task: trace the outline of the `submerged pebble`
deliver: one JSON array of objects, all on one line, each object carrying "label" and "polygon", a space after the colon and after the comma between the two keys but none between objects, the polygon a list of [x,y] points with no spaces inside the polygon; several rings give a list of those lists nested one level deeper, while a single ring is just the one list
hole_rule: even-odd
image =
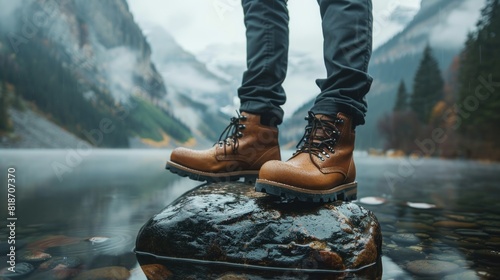
[{"label": "submerged pebble", "polygon": [[466,229],[459,229],[455,230],[456,233],[463,236],[473,237],[488,238],[489,236],[489,234],[485,233],[486,232],[480,230]]},{"label": "submerged pebble", "polygon": [[391,250],[387,250],[387,254],[391,259],[396,260],[407,260],[405,261],[412,260],[416,260],[425,258],[425,254],[423,252],[414,250],[409,248],[399,247],[398,247]]},{"label": "submerged pebble", "polygon": [[226,274],[216,279],[217,280],[248,280],[249,278],[243,275],[239,275],[232,273],[228,273],[230,274]]},{"label": "submerged pebble", "polygon": [[412,273],[417,275],[426,276],[438,276],[447,274],[455,272],[459,269],[459,265],[449,262],[445,261],[433,260],[417,260],[409,262],[406,266],[406,269]]},{"label": "submerged pebble", "polygon": [[44,252],[38,251],[25,251],[19,254],[19,261],[24,262],[29,262],[31,263],[36,262],[43,262],[53,257],[49,254]]},{"label": "submerged pebble", "polygon": [[500,228],[492,227],[484,227],[483,230],[488,233],[495,235],[499,235],[500,237]]},{"label": "submerged pebble", "polygon": [[123,267],[115,266],[110,267],[106,267],[94,269],[87,271],[85,271],[78,275],[74,280],[91,280],[95,279],[106,280],[125,280],[129,278],[131,274],[130,274],[129,270]]},{"label": "submerged pebble", "polygon": [[463,222],[474,222],[478,219],[477,218],[460,215],[452,214],[447,214],[446,217],[453,220]]},{"label": "submerged pebble", "polygon": [[56,257],[54,258],[49,260],[43,263],[39,266],[39,269],[46,270],[48,270],[56,268],[60,269],[67,268],[75,268],[81,265],[83,263],[80,259],[72,257]]},{"label": "submerged pebble", "polygon": [[39,240],[34,242],[27,245],[27,249],[34,251],[44,251],[49,248],[65,246],[76,244],[82,240],[82,239],[78,238],[70,237],[62,235],[50,235],[52,236],[47,236]]},{"label": "submerged pebble", "polygon": [[474,223],[462,222],[447,220],[442,220],[444,221],[439,221],[434,223],[433,226],[435,227],[454,228],[458,229],[461,228],[474,228],[478,227],[477,224]]},{"label": "submerged pebble", "polygon": [[482,258],[490,260],[500,261],[500,251],[493,250],[481,249],[482,250],[478,250],[474,251],[474,255],[479,258]]},{"label": "submerged pebble", "polygon": [[481,220],[476,222],[479,223],[477,224],[484,226],[500,228],[500,221],[494,220]]},{"label": "submerged pebble", "polygon": [[473,280],[476,279],[480,279],[476,272],[472,271],[466,271],[456,274],[448,275],[443,278],[443,280],[448,280],[465,279]]},{"label": "submerged pebble", "polygon": [[140,267],[146,276],[148,280],[162,280],[167,279],[172,276],[172,272],[169,270],[164,266],[160,264],[147,264]]},{"label": "submerged pebble", "polygon": [[431,232],[435,231],[435,228],[433,227],[420,222],[399,222],[396,224],[396,228],[401,229],[407,229],[411,231],[416,231]]},{"label": "submerged pebble", "polygon": [[34,271],[35,267],[32,264],[24,262],[20,262],[22,263],[16,263],[15,268],[15,272],[13,272],[7,267],[1,270],[0,271],[0,276],[5,277],[9,277],[13,278],[25,276],[29,274]]},{"label": "submerged pebble", "polygon": [[391,239],[397,243],[407,245],[412,245],[420,243],[420,238],[419,238],[413,234],[409,233],[402,233],[398,234],[395,234],[391,236]]}]

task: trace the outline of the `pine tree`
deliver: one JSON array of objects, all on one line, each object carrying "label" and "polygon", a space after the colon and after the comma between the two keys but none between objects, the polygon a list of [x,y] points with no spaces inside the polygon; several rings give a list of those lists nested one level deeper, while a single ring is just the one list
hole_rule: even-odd
[{"label": "pine tree", "polygon": [[416,114],[418,118],[422,123],[427,124],[431,113],[436,103],[443,98],[443,92],[444,82],[437,61],[433,56],[431,47],[427,45],[423,53],[423,56],[414,79],[413,93],[411,94],[410,107]]},{"label": "pine tree", "polygon": [[[472,112],[463,112],[471,115],[463,120],[464,125],[473,125],[487,128],[494,124],[498,124],[500,120],[500,97],[498,92],[500,89],[491,84],[489,89],[485,87],[484,81],[492,81],[494,85],[500,83],[500,55],[498,51],[500,48],[500,0],[488,0],[486,5],[483,9],[481,18],[477,25],[477,32],[470,34],[463,52],[459,77],[460,88],[459,95],[459,106],[463,111],[467,111],[467,107],[472,108],[470,101],[474,99],[481,101],[479,109]],[[481,96],[486,96],[487,100],[478,100]],[[477,89],[483,87],[478,91]]]},{"label": "pine tree", "polygon": [[408,95],[406,87],[403,79],[402,79],[399,85],[395,104],[393,110],[395,112],[402,112],[407,110],[408,106]]},{"label": "pine tree", "polygon": [[462,53],[458,80],[459,84],[457,106],[462,111],[458,113],[462,146],[473,157],[483,157],[500,159],[500,149],[496,150],[492,147],[497,147],[500,137],[496,131],[500,120],[500,51],[500,0],[487,0],[485,6],[482,10],[481,17],[477,24],[477,30],[469,35]]},{"label": "pine tree", "polygon": [[6,89],[5,88],[3,81],[0,81],[0,131],[8,131],[11,129],[9,116],[8,113],[8,94]]}]

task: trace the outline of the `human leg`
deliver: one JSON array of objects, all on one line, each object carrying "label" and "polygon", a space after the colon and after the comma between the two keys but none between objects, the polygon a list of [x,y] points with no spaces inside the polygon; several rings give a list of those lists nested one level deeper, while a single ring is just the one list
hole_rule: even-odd
[{"label": "human leg", "polygon": [[316,80],[321,90],[307,118],[308,122],[304,135],[297,146],[298,150],[287,162],[269,161],[261,168],[256,185],[256,190],[279,196],[313,202],[355,199],[357,193],[356,172],[353,157],[355,135],[354,126],[364,123],[364,116],[366,112],[366,103],[364,98],[370,87],[372,79],[366,72],[371,54],[372,30],[371,0],[318,0],[323,21],[324,47],[325,64],[327,71],[327,79]]},{"label": "human leg", "polygon": [[278,141],[278,131],[276,126],[282,122],[283,116],[283,111],[280,106],[286,101],[284,90],[281,85],[286,74],[288,47],[288,12],[285,0],[242,0],[246,30],[247,46],[247,69],[243,75],[242,85],[238,90],[238,95],[241,101],[240,116],[232,119],[230,124],[222,134],[218,142],[210,149],[201,151],[184,148],[176,148],[172,153],[166,168],[177,174],[201,181],[221,181],[236,180],[242,177],[249,179],[256,178],[261,167],[267,161],[281,159]]},{"label": "human leg", "polygon": [[327,78],[315,80],[321,91],[317,97],[311,110],[315,113],[333,116],[340,112],[352,117],[354,126],[364,124],[364,119],[367,109],[365,97],[369,90],[373,79],[366,73],[371,55],[372,45],[372,7],[371,0],[318,0],[322,22],[324,42],[324,61],[327,72]]},{"label": "human leg", "polygon": [[273,124],[277,125],[281,123],[283,119],[283,111],[280,106],[286,102],[286,97],[282,84],[286,76],[288,57],[289,36],[288,23],[289,19],[287,5],[287,1],[283,0],[243,0],[242,3],[244,14],[244,19],[246,30],[247,54],[247,70],[244,72],[241,86],[238,90],[238,95],[241,102],[240,110],[260,115],[265,114],[275,117]]}]

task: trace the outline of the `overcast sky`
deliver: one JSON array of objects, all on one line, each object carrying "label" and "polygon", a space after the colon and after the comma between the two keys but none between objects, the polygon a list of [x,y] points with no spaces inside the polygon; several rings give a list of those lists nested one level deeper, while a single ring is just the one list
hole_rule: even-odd
[{"label": "overcast sky", "polygon": [[[244,44],[245,40],[244,34],[243,15],[240,0],[128,0],[131,10],[139,24],[143,24],[147,22],[161,25],[168,30],[183,48],[196,54],[212,44],[227,43],[239,43]],[[291,51],[317,52],[322,50],[322,38],[318,3],[314,0],[290,0],[288,4],[290,15],[290,47]],[[401,6],[418,8],[421,0],[373,0],[374,10],[374,47],[378,46],[403,28],[399,23],[388,21],[388,16],[396,6]]]}]

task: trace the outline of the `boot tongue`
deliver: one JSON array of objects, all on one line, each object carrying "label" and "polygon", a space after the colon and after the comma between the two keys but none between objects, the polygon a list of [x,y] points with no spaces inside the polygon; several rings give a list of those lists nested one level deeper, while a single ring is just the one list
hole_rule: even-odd
[{"label": "boot tongue", "polygon": [[337,130],[338,132],[338,128],[335,125],[335,119],[332,118],[326,115],[322,115],[318,114],[314,116],[320,122],[316,124],[316,130],[312,133],[314,133],[313,139],[313,143],[320,143],[321,141],[322,140],[331,138],[331,137],[335,135],[331,135],[327,134],[326,129],[327,129],[331,130],[329,132],[333,134]]}]

